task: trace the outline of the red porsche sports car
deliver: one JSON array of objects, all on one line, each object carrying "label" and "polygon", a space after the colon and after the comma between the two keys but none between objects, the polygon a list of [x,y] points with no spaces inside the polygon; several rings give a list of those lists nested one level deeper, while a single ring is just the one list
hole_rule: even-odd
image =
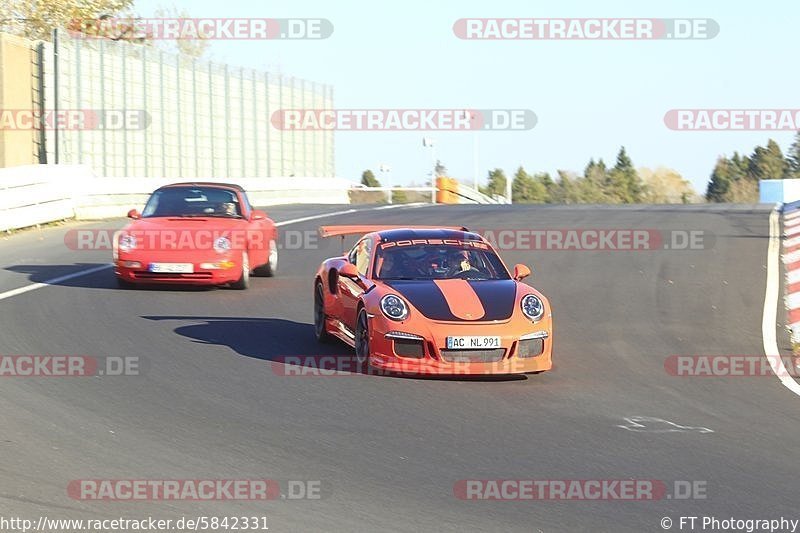
[{"label": "red porsche sports car", "polygon": [[121,287],[128,287],[135,283],[159,283],[225,285],[238,289],[248,288],[250,274],[272,276],[276,273],[278,256],[276,224],[263,212],[252,208],[243,187],[230,184],[204,182],[200,183],[177,183],[162,187],[152,193],[141,214],[134,209],[127,214],[134,220],[116,234],[113,241],[113,257],[117,279]]},{"label": "red porsche sports car", "polygon": [[321,264],[314,281],[314,323],[317,340],[323,342],[335,337],[355,348],[357,365],[395,372],[427,374],[501,374],[539,372],[551,369],[553,323],[550,304],[542,294],[521,281],[531,273],[525,265],[516,265],[511,274],[488,242],[480,235],[461,228],[435,228],[380,226],[326,226],[319,229],[323,237],[366,233],[345,256],[329,258]]}]

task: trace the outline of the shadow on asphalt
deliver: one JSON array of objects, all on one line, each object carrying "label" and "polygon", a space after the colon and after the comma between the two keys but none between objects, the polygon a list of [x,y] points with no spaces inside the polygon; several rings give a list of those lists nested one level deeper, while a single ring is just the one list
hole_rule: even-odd
[{"label": "shadow on asphalt", "polygon": [[6,267],[5,270],[28,275],[29,282],[38,283],[46,283],[59,286],[96,289],[131,290],[150,290],[184,292],[193,292],[213,290],[216,286],[168,284],[138,284],[130,288],[123,289],[118,287],[113,271],[112,266],[96,272],[68,279],[52,282],[61,277],[87,270],[101,267],[106,263],[77,263],[65,265],[17,265]]},{"label": "shadow on asphalt", "polygon": [[338,341],[327,344],[318,343],[315,338],[313,325],[279,318],[258,318],[148,315],[141,318],[156,321],[184,321],[193,323],[176,327],[175,333],[199,343],[226,346],[242,356],[270,361],[276,374],[291,376],[334,375],[341,372],[367,374],[371,376],[429,380],[466,381],[515,381],[528,379],[525,375],[484,375],[470,376],[428,375],[393,373],[371,369],[367,371],[357,366],[352,348]]}]

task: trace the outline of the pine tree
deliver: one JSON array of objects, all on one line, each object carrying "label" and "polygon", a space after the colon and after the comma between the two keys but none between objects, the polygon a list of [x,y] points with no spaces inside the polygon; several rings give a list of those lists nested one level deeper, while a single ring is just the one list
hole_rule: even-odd
[{"label": "pine tree", "polygon": [[637,203],[642,200],[643,192],[643,184],[635,169],[631,160],[623,146],[618,153],[616,163],[612,170],[607,174],[606,183],[608,189],[606,192],[612,196],[613,200],[619,203]]},{"label": "pine tree", "polygon": [[369,187],[381,187],[380,183],[374,175],[374,174],[371,170],[367,169],[367,170],[363,171],[362,175],[361,180],[362,185]]},{"label": "pine tree", "polygon": [[787,178],[800,178],[800,131],[798,131],[795,136],[794,141],[790,147],[787,156],[788,165]]},{"label": "pine tree", "polygon": [[706,196],[706,200],[710,202],[724,202],[728,201],[729,197],[732,179],[731,180],[732,169],[736,167],[730,160],[721,155],[717,160],[709,182],[707,187]]},{"label": "pine tree", "polygon": [[496,168],[488,172],[488,182],[486,187],[479,187],[480,192],[489,196],[499,195],[501,196],[505,196],[506,192],[507,179],[503,170],[499,168]]},{"label": "pine tree", "polygon": [[753,155],[750,160],[749,170],[749,174],[754,180],[771,179],[783,179],[786,175],[790,165],[784,157],[778,144],[772,139],[770,139],[766,148],[759,146],[755,148]]},{"label": "pine tree", "polygon": [[526,172],[521,165],[516,173],[512,182],[512,199],[514,203],[543,203],[546,199],[547,195],[547,191],[544,185]]}]

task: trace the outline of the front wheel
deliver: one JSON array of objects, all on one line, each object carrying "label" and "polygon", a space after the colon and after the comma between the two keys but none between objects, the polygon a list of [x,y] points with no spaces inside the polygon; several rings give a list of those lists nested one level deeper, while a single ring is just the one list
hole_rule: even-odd
[{"label": "front wheel", "polygon": [[247,252],[243,252],[242,257],[242,270],[240,278],[235,282],[230,285],[233,289],[239,290],[243,290],[249,288],[250,267],[249,262],[249,258]]},{"label": "front wheel", "polygon": [[268,262],[254,269],[253,273],[259,276],[272,277],[276,275],[278,263],[278,247],[275,240],[270,240],[269,247],[270,245],[269,251]]},{"label": "front wheel", "polygon": [[366,309],[362,308],[358,314],[355,335],[356,365],[363,371],[369,371],[370,353],[369,328]]},{"label": "front wheel", "polygon": [[314,322],[315,336],[318,342],[327,343],[331,341],[332,337],[327,331],[325,326],[326,316],[324,304],[324,290],[322,282],[317,282],[315,287],[314,300]]}]

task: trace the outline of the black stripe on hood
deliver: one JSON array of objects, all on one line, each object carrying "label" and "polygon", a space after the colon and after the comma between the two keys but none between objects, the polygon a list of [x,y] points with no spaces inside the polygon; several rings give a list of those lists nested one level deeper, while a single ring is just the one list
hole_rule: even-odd
[{"label": "black stripe on hood", "polygon": [[403,280],[401,281],[390,281],[384,282],[389,286],[395,290],[405,298],[418,310],[426,317],[433,320],[448,321],[459,321],[460,319],[453,315],[445,298],[438,286],[433,281],[427,280]]},{"label": "black stripe on hood", "polygon": [[498,320],[506,320],[511,317],[514,311],[514,306],[516,298],[516,282],[513,280],[489,280],[485,281],[468,281],[468,282],[477,295],[484,308],[485,314],[481,320],[485,321]]},{"label": "black stripe on hood", "polygon": [[[405,298],[426,317],[432,320],[443,321],[465,321],[453,315],[444,294],[432,280],[398,280],[384,282]],[[470,281],[469,283],[484,307],[485,315],[476,321],[506,320],[511,317],[513,313],[516,294],[516,283],[512,280],[486,280],[482,281]]]}]

